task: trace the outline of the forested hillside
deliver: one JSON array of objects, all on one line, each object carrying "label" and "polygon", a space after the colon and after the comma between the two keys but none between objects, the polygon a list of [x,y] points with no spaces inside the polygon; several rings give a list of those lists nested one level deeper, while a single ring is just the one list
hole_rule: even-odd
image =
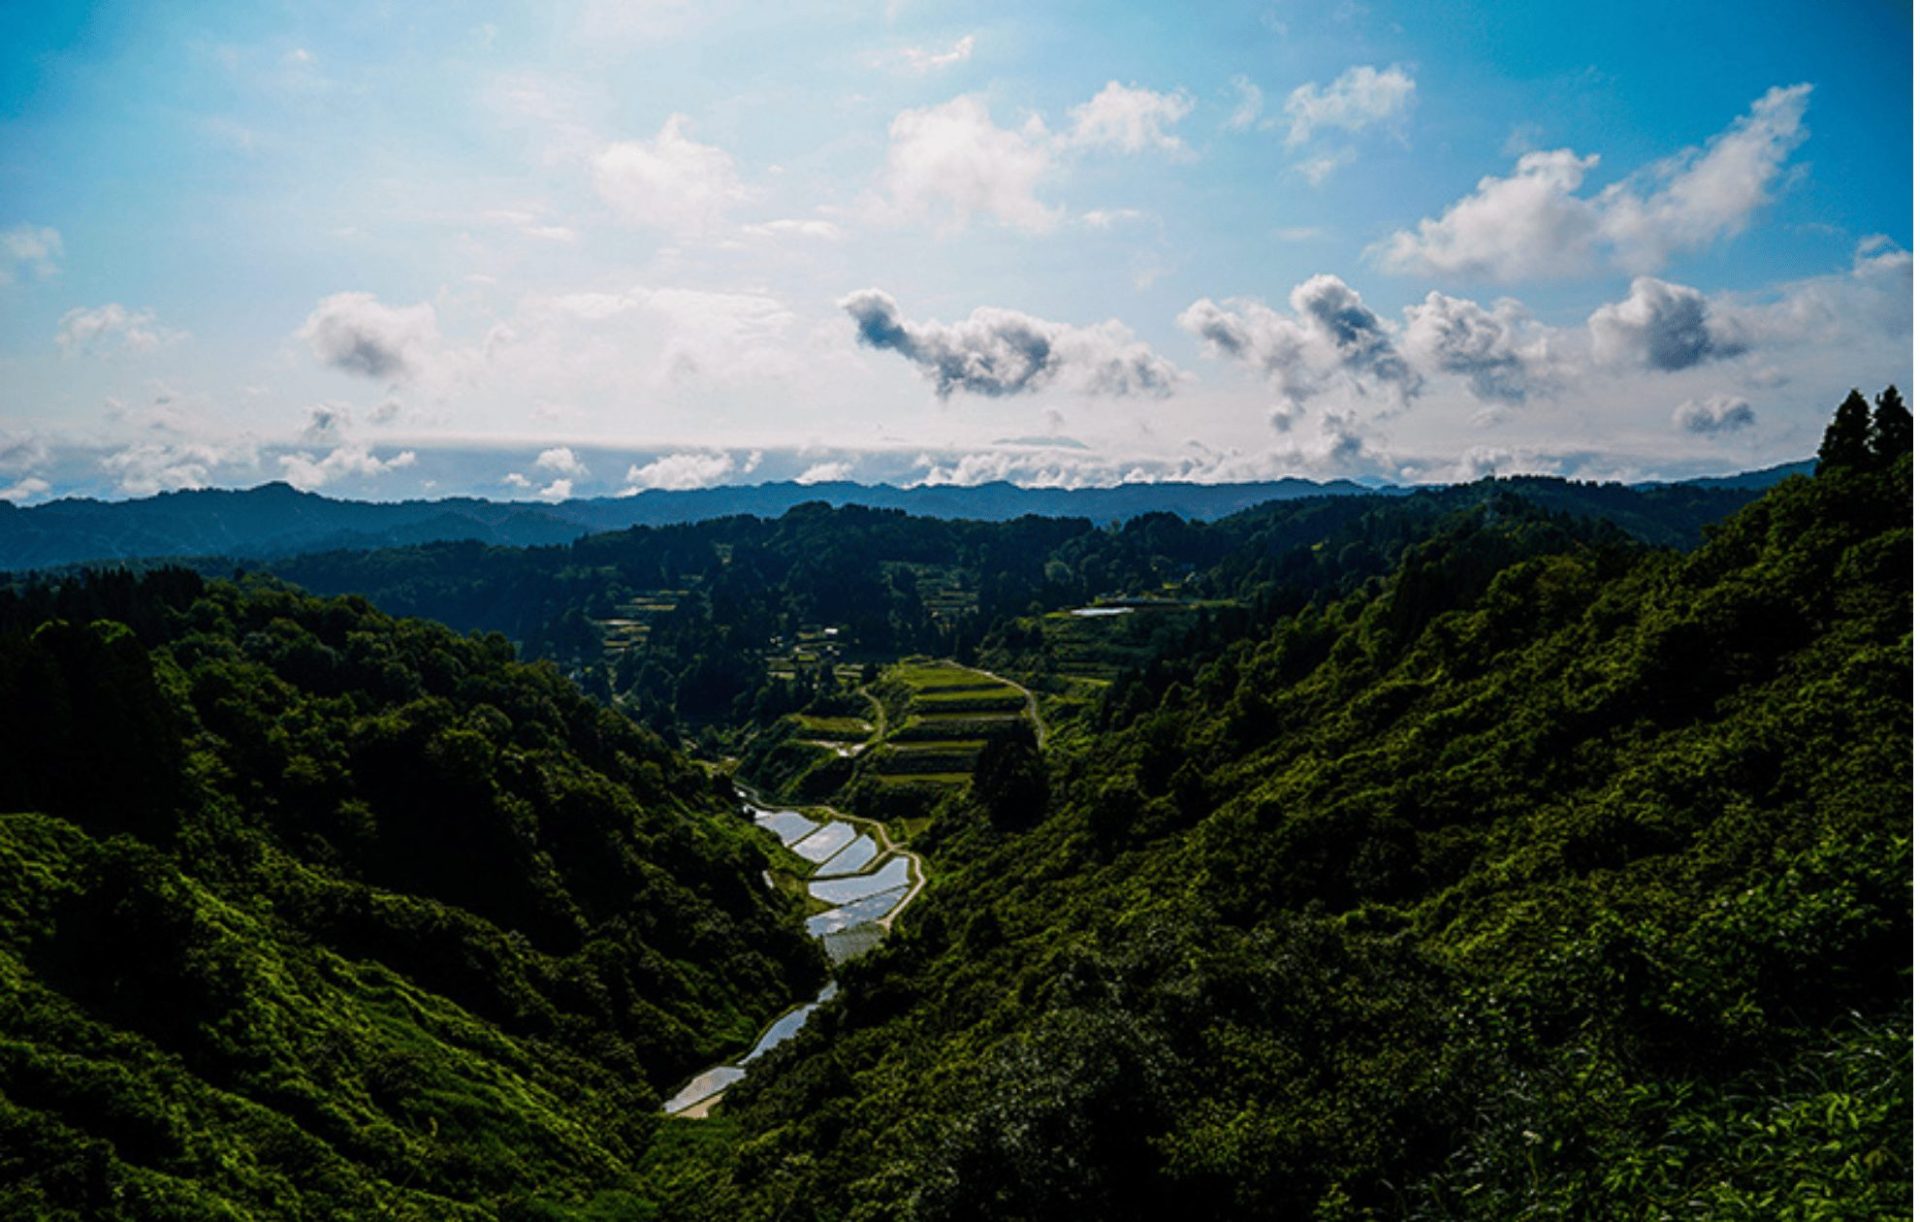
[{"label": "forested hillside", "polygon": [[320,600],[274,587],[234,587],[171,569],[137,579],[119,573],[0,594],[0,1147],[0,1213],[9,1216],[448,1216],[619,1198],[674,1081],[744,1039],[825,973],[793,910],[759,882],[768,851],[735,810],[726,786],[545,668],[517,664],[504,637],[460,637],[435,624],[389,620],[358,599]]},{"label": "forested hillside", "polygon": [[[596,535],[564,547],[510,548],[468,543],[306,555],[273,562],[269,570],[317,593],[360,593],[391,614],[431,617],[458,628],[505,632],[528,655],[566,664],[587,688],[669,736],[766,722],[805,705],[828,674],[795,674],[822,659],[802,642],[809,629],[834,625],[839,658],[882,663],[915,651],[969,660],[1011,618],[1118,594],[1144,594],[1212,605],[1226,620],[1211,632],[1237,635],[1305,602],[1390,571],[1406,547],[1451,514],[1481,503],[1524,504],[1549,513],[1605,522],[1625,537],[1661,546],[1692,546],[1704,527],[1759,496],[1759,489],[1668,486],[1641,489],[1521,476],[1411,494],[1318,496],[1273,501],[1209,524],[1155,512],[1109,527],[1084,518],[1023,517],[1010,522],[948,521],[856,506],[801,505],[774,519],[744,517]],[[790,664],[769,667],[770,657],[785,653]],[[232,561],[201,566],[225,573]]]},{"label": "forested hillside", "polygon": [[729,1096],[727,1141],[701,1141],[676,1168],[674,1211],[708,1217],[1899,1217],[1910,1210],[1911,459],[1905,435],[1868,438],[1860,436],[1735,516],[1691,554],[1646,551],[1578,533],[1536,512],[1476,507],[1410,548],[1392,573],[1225,649],[1120,728],[1056,736],[1039,796],[1009,807],[954,797],[925,843],[935,882],[901,935],[852,970],[843,998]]},{"label": "forested hillside", "polygon": [[[1903,1217],[1910,1207],[1911,431],[1896,395],[1876,418],[1856,396],[1835,420],[1817,472],[1768,489],[1620,488],[1517,479],[1389,498],[1304,498],[1205,524],[1154,514],[1108,529],[1075,518],[955,523],[825,505],[518,551],[467,544],[305,557],[235,583],[175,568],[0,587],[0,1212],[78,1217],[325,1215],[873,1218]],[[928,883],[878,948],[835,969],[837,994],[729,1088],[709,1119],[661,1121],[660,1097],[699,1068],[738,1059],[768,1019],[818,991],[827,974],[796,889],[767,881],[783,850],[737,813],[725,771],[882,821]],[[647,725],[712,749],[696,765]],[[473,629],[390,617],[368,599]],[[358,594],[314,598],[284,578]]]}]

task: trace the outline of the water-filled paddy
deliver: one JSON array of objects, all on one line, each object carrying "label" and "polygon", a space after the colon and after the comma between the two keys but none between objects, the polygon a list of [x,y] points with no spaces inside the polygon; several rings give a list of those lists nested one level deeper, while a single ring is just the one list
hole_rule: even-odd
[{"label": "water-filled paddy", "polygon": [[856,925],[881,918],[893,909],[906,894],[907,888],[902,886],[895,889],[870,895],[808,918],[806,924],[808,932],[817,937],[852,928]]},{"label": "water-filled paddy", "polygon": [[663,1110],[669,1112],[679,1111],[726,1088],[745,1075],[745,1070],[733,1065],[724,1065],[705,1071],[692,1080],[663,1105]]},{"label": "water-filled paddy", "polygon": [[790,845],[793,851],[809,861],[822,864],[832,858],[859,835],[851,824],[833,821],[820,826],[818,830]]},{"label": "water-filled paddy", "polygon": [[870,835],[860,834],[836,855],[822,864],[815,874],[815,879],[855,873],[865,868],[879,853],[878,845]]},{"label": "water-filled paddy", "polygon": [[762,1035],[754,1047],[738,1064],[743,1066],[790,1038],[802,1028],[814,1009],[837,994],[838,988],[837,982],[829,981],[813,1002],[798,1007],[777,1019]]},{"label": "water-filled paddy", "polygon": [[771,832],[780,838],[783,844],[790,846],[817,831],[822,825],[795,811],[753,808],[755,825]]},{"label": "water-filled paddy", "polygon": [[811,882],[808,889],[813,897],[828,903],[843,904],[874,894],[907,886],[911,880],[909,864],[905,858],[893,857],[871,873]]}]

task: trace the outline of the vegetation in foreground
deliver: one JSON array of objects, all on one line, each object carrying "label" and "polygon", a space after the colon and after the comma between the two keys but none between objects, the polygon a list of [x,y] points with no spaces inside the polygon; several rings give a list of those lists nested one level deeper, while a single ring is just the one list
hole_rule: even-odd
[{"label": "vegetation in foreground", "polygon": [[[1682,553],[1646,547],[1698,505],[1559,489],[1611,509],[1609,526],[1496,486],[1396,505],[1293,504],[1216,529],[1151,518],[1092,538],[1074,524],[941,525],[971,546],[971,602],[953,599],[951,565],[884,559],[922,529],[893,515],[799,511],[776,524],[740,524],[674,572],[705,566],[632,665],[626,707],[687,693],[668,720],[742,717],[725,733],[818,732],[1008,715],[1017,691],[933,662],[848,678],[835,664],[774,680],[753,642],[851,590],[873,631],[919,633],[1038,690],[1049,730],[980,737],[963,784],[850,785],[845,797],[910,809],[933,882],[892,939],[844,970],[841,995],[733,1089],[717,1121],[662,1126],[657,1089],[731,1050],[822,975],[793,900],[760,884],[768,856],[707,773],[499,638],[386,619],[364,603],[157,572],[0,592],[0,811],[0,962],[0,1210],[32,1216],[413,1215],[778,1218],[1599,1216],[1889,1217],[1910,1211],[1911,432],[1897,396],[1841,409],[1814,477],[1788,479]],[[1048,613],[1100,590],[1184,587],[1188,611],[1073,642],[1069,670]],[[568,549],[613,565],[543,598],[624,577],[618,563],[694,536],[662,532]],[[499,591],[488,566],[527,576],[553,558],[490,556],[464,590]],[[663,687],[645,667],[676,657],[686,666]]]},{"label": "vegetation in foreground", "polygon": [[361,601],[212,583],[175,569],[135,579],[120,573],[0,595],[0,739],[9,745],[1,797],[0,853],[0,1212],[10,1216],[444,1216],[617,1202],[652,1137],[661,1091],[742,1040],[825,973],[817,948],[799,932],[796,905],[759,884],[767,852],[713,778],[625,719],[587,700],[553,669],[515,664],[506,641],[388,619]]},{"label": "vegetation in foreground", "polygon": [[1855,437],[1831,439],[1818,478],[1788,480],[1684,555],[1578,535],[1541,513],[1472,512],[1411,548],[1394,573],[1219,651],[1110,731],[1057,738],[1047,751],[1051,796],[999,809],[951,799],[924,840],[935,881],[899,936],[853,969],[841,999],[728,1099],[736,1139],[690,1151],[670,1181],[674,1211],[704,1217],[1906,1217],[1910,1203],[1911,455],[1905,432],[1860,422]]}]

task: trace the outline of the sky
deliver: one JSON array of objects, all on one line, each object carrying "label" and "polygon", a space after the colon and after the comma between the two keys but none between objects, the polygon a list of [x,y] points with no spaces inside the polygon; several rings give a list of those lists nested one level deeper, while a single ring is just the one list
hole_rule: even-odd
[{"label": "sky", "polygon": [[0,498],[16,504],[270,482],[365,499],[458,495],[550,500],[778,479],[1067,485],[1297,477],[1411,483],[1538,471],[1586,479],[1686,478],[1804,459],[1848,387],[1908,386],[1912,375],[1913,27],[1908,4],[1472,3],[948,4],[917,0],[772,5],[683,0],[541,4],[170,3],[0,7]]}]

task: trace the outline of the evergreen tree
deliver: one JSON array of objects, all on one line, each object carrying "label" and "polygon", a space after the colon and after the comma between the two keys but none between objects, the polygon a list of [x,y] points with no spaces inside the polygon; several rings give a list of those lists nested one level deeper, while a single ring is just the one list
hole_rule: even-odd
[{"label": "evergreen tree", "polygon": [[1818,453],[1818,470],[1823,472],[1831,468],[1865,468],[1871,462],[1869,407],[1858,389],[1853,389],[1841,404],[1826,431]]},{"label": "evergreen tree", "polygon": [[1890,466],[1898,456],[1912,451],[1912,418],[1896,386],[1889,385],[1876,399],[1872,417],[1869,441],[1873,458],[1878,465]]}]

